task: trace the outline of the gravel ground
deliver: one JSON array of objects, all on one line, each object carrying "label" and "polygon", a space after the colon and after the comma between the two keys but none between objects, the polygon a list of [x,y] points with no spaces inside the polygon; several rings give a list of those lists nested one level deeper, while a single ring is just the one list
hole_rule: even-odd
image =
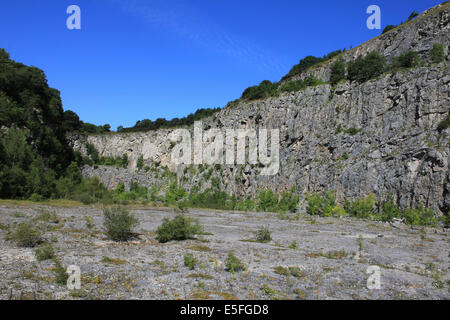
[{"label": "gravel ground", "polygon": [[[299,215],[298,220],[267,213],[245,213],[199,210],[191,210],[185,215],[197,218],[204,227],[205,233],[191,240],[161,244],[157,242],[155,232],[164,217],[175,217],[175,213],[168,209],[142,208],[130,209],[140,221],[137,239],[126,243],[116,243],[108,240],[103,231],[102,208],[92,207],[61,208],[35,205],[1,205],[0,210],[0,299],[385,299],[450,299],[449,278],[449,231],[441,228],[414,228],[401,224],[390,224],[352,219],[322,218]],[[36,261],[34,249],[18,247],[6,237],[14,225],[24,221],[31,221],[45,232],[45,239],[52,243],[63,266],[76,265],[81,269],[81,290],[71,290],[55,282],[54,261]],[[225,271],[224,261],[231,250],[246,265],[248,270],[234,273]],[[370,266],[377,266],[380,271],[380,289],[368,289],[368,278],[372,276],[367,271]],[[254,233],[261,225],[271,229],[272,242],[260,243],[254,241]],[[184,256],[190,252],[199,262],[193,271],[184,265]],[[46,213],[56,214],[57,219],[44,219]],[[87,219],[92,219],[94,225],[88,228]]]}]

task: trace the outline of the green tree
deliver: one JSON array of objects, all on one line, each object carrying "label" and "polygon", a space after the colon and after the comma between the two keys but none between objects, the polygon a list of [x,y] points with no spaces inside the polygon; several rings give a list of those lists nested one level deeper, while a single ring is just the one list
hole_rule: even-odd
[{"label": "green tree", "polygon": [[437,44],[434,44],[432,49],[430,53],[431,57],[431,61],[434,63],[439,63],[445,60],[445,55],[444,46],[441,44],[435,43]]},{"label": "green tree", "polygon": [[386,62],[385,61],[385,57],[374,51],[373,51],[364,56],[360,56],[355,60],[348,63],[347,67],[349,80],[353,81],[364,82],[380,75],[385,71]]},{"label": "green tree", "polygon": [[346,67],[345,62],[342,57],[337,60],[337,61],[332,64],[331,69],[330,80],[333,85],[337,84],[340,80],[345,79],[346,75]]}]

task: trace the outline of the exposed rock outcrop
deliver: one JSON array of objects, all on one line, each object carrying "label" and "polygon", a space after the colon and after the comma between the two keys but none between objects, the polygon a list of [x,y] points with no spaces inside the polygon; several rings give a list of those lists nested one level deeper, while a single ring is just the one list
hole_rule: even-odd
[{"label": "exposed rock outcrop", "polygon": [[[440,64],[406,70],[388,74],[361,84],[356,82],[343,82],[334,87],[329,84],[318,85],[293,93],[284,93],[279,96],[257,101],[239,101],[225,108],[214,116],[203,121],[204,128],[275,128],[280,130],[280,170],[276,176],[262,176],[258,174],[261,168],[256,165],[229,166],[225,165],[215,168],[212,176],[220,178],[222,188],[231,194],[254,196],[261,188],[269,188],[280,192],[294,185],[303,197],[305,193],[335,189],[338,200],[360,197],[373,192],[381,200],[391,193],[399,205],[406,207],[419,203],[432,207],[437,213],[442,213],[450,207],[449,145],[450,128],[442,131],[437,130],[438,124],[448,116],[450,103],[449,92],[450,72],[448,59]],[[192,186],[201,184],[202,189],[211,184],[211,175],[198,169],[188,170],[171,162],[170,157],[172,145],[167,136],[175,129],[165,129],[154,132],[81,136],[72,137],[72,147],[84,151],[85,142],[93,144],[102,156],[116,156],[127,153],[131,162],[128,169],[95,168],[89,167],[84,168],[84,176],[99,176],[108,187],[113,188],[121,181],[128,182],[134,180],[146,186],[163,183],[157,170],[140,170],[136,168],[137,159],[142,156],[147,166],[154,168],[167,167],[178,174],[179,181],[189,190]],[[447,53],[449,44],[449,4],[425,12],[415,20],[344,53],[344,59],[349,60],[373,50],[383,54],[389,59],[409,50],[418,51],[424,60],[435,42],[443,44]],[[317,77],[328,81],[330,61],[309,71],[302,77],[312,73]]]}]

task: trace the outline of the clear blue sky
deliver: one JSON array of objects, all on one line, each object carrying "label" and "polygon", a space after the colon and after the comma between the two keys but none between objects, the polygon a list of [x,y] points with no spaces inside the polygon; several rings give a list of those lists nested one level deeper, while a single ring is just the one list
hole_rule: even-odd
[{"label": "clear blue sky", "polygon": [[[366,8],[373,3],[381,7],[382,28],[388,24],[397,24],[405,20],[413,10],[420,12],[444,1],[422,0],[359,0],[323,1],[277,0],[272,1],[222,0],[195,0],[187,1],[155,0],[70,0],[2,0],[0,6],[0,47],[7,49],[13,60],[44,69],[50,85],[60,90],[64,108],[76,111],[83,121],[99,124],[109,123],[114,130],[118,125],[133,126],[136,120],[181,117],[201,107],[222,107],[229,101],[239,98],[243,90],[264,80],[278,81],[295,64],[306,55],[322,56],[333,50],[353,47],[381,33],[381,30],[368,30]],[[67,30],[66,25],[66,7],[75,3],[81,8],[82,30]]]}]

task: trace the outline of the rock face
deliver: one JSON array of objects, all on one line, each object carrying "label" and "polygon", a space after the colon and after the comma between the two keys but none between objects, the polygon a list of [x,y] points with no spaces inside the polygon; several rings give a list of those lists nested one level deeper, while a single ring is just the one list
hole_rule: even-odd
[{"label": "rock face", "polygon": [[[281,192],[295,185],[302,199],[307,192],[334,190],[338,200],[361,197],[373,192],[379,199],[385,199],[389,193],[400,206],[407,207],[420,203],[432,207],[438,214],[446,213],[450,205],[449,146],[450,129],[437,130],[438,124],[448,116],[450,103],[449,83],[450,79],[449,58],[438,65],[410,69],[388,74],[361,84],[356,82],[343,82],[334,87],[329,84],[318,85],[293,93],[284,93],[277,97],[254,101],[238,101],[229,105],[214,116],[203,120],[204,129],[214,128],[255,129],[260,128],[279,129],[280,145],[280,168],[278,174],[271,176],[258,175],[261,169],[257,164],[214,166],[212,172],[175,164],[170,160],[173,143],[167,137],[176,129],[167,129],[151,132],[71,137],[73,148],[85,152],[85,142],[93,144],[102,156],[117,156],[127,153],[130,160],[129,169],[84,167],[84,176],[98,176],[108,187],[113,188],[121,181],[128,183],[133,180],[149,187],[156,184],[160,186],[166,182],[161,175],[162,166],[178,174],[178,181],[188,189],[198,184],[203,188],[210,186],[212,178],[220,178],[221,187],[229,193],[241,196],[255,196],[259,190],[266,188]],[[449,4],[428,10],[413,21],[344,53],[344,58],[348,60],[374,50],[391,58],[409,50],[416,50],[424,60],[435,43],[442,43],[448,53],[449,39]],[[323,80],[329,80],[329,63],[319,66],[306,73],[302,77],[312,73]],[[138,170],[136,166],[139,156],[153,170]]]}]

